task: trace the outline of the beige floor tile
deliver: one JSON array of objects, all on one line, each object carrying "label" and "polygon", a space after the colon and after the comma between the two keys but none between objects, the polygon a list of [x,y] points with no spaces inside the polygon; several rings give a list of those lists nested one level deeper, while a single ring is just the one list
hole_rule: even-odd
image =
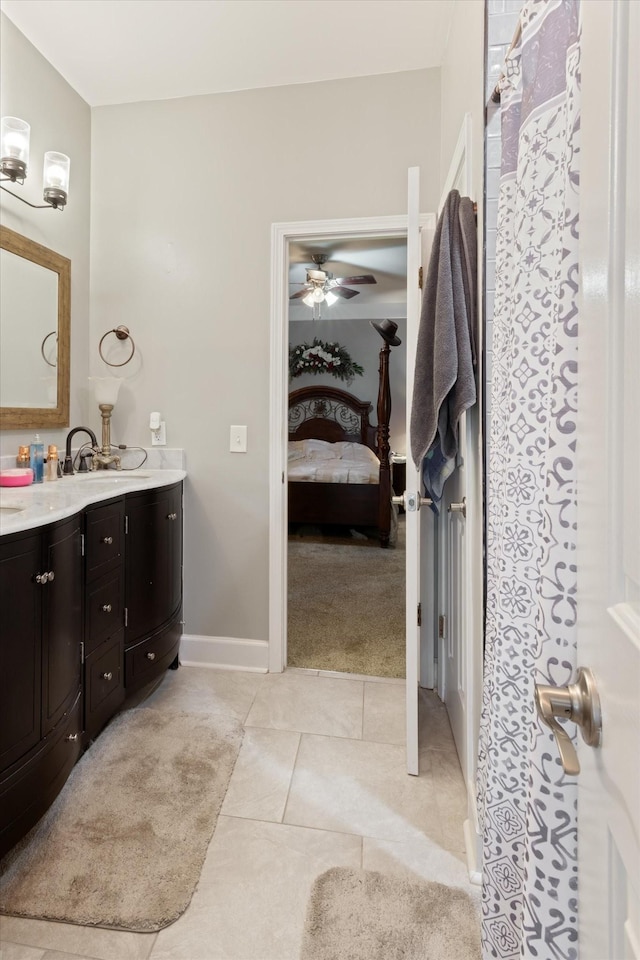
[{"label": "beige floor tile", "polygon": [[[0,960],[42,960],[44,953],[43,949],[17,944],[9,943],[0,939]],[[2,927],[0,921],[0,935],[2,935]]]},{"label": "beige floor tile", "polygon": [[362,733],[363,682],[349,680],[307,676],[288,672],[280,674],[271,674],[265,676],[246,721],[246,725],[359,739]]},{"label": "beige floor tile", "polygon": [[419,689],[419,743],[421,748],[427,747],[432,749],[455,750],[455,745],[447,712],[445,705],[434,691]]},{"label": "beige floor tile", "polygon": [[145,702],[145,706],[193,712],[213,712],[222,711],[244,722],[258,690],[267,675],[255,673],[217,670],[203,667],[182,666],[176,671],[168,671],[161,684]]},{"label": "beige floor tile", "polygon": [[2,917],[2,939],[14,944],[22,944],[46,950],[67,953],[82,957],[86,956],[98,960],[147,960],[157,934],[141,934],[68,924],[11,917]]},{"label": "beige floor tile", "polygon": [[376,870],[385,874],[402,875],[412,878],[434,881],[463,889],[480,903],[480,887],[470,884],[466,864],[452,854],[440,844],[423,835],[422,838],[402,842],[386,841],[367,838],[363,838],[363,865],[365,869]]},{"label": "beige floor tile", "polygon": [[282,820],[301,734],[295,732],[257,728],[246,728],[242,746],[221,809],[221,813],[230,816],[278,822]]},{"label": "beige floor tile", "polygon": [[439,831],[434,791],[427,776],[411,777],[406,774],[404,746],[304,735],[301,741],[283,822],[393,840],[419,838],[425,834],[439,838]]},{"label": "beige floor tile", "polygon": [[359,867],[361,860],[361,838],[277,824],[221,817],[212,841],[197,890],[185,914],[174,924],[159,933],[150,960],[298,960],[306,906],[311,886],[316,876],[333,866]]},{"label": "beige floor tile", "polygon": [[406,741],[406,698],[405,685],[371,683],[367,682],[364,686],[364,701],[363,740],[404,745]]},{"label": "beige floor tile", "polygon": [[[70,954],[57,951],[46,951],[41,960],[94,960],[94,958],[87,955]],[[0,954],[0,960],[4,960],[4,959]]]}]

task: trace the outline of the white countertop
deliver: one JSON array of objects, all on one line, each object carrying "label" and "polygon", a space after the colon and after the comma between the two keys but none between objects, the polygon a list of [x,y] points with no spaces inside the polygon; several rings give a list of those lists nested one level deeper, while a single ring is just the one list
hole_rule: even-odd
[{"label": "white countertop", "polygon": [[89,505],[128,493],[171,485],[184,479],[187,473],[181,469],[141,469],[135,470],[108,470],[76,475],[22,487],[0,487],[0,536],[39,527],[73,515]]}]

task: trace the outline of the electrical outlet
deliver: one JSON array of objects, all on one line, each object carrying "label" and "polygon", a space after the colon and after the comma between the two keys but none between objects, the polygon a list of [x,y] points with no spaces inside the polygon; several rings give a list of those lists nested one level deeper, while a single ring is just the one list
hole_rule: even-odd
[{"label": "electrical outlet", "polygon": [[230,428],[230,452],[241,453],[247,453],[247,425],[232,425]]},{"label": "electrical outlet", "polygon": [[160,421],[159,426],[151,431],[152,439],[152,446],[166,445],[166,425],[165,421]]}]

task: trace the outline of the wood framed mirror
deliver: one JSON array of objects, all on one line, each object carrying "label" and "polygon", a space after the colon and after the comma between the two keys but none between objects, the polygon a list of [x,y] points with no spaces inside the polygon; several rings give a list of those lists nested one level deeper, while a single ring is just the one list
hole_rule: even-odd
[{"label": "wood framed mirror", "polygon": [[0,411],[0,429],[63,427],[69,424],[70,357],[70,287],[71,261],[52,250],[5,227],[0,225]]}]

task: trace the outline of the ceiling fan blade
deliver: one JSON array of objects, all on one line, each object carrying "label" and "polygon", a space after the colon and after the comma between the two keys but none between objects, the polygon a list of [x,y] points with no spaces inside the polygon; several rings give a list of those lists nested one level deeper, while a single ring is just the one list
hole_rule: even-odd
[{"label": "ceiling fan blade", "polygon": [[330,292],[335,295],[344,299],[350,299],[355,296],[359,295],[360,291],[351,290],[348,288],[336,285],[337,286],[332,286]]},{"label": "ceiling fan blade", "polygon": [[310,292],[308,288],[305,287],[305,288],[295,293],[290,296],[290,300],[304,297],[305,296]]},{"label": "ceiling fan blade", "polygon": [[366,284],[376,284],[377,282],[376,278],[372,275],[359,275],[355,276],[342,278],[337,278],[336,281],[339,284],[361,285]]}]

